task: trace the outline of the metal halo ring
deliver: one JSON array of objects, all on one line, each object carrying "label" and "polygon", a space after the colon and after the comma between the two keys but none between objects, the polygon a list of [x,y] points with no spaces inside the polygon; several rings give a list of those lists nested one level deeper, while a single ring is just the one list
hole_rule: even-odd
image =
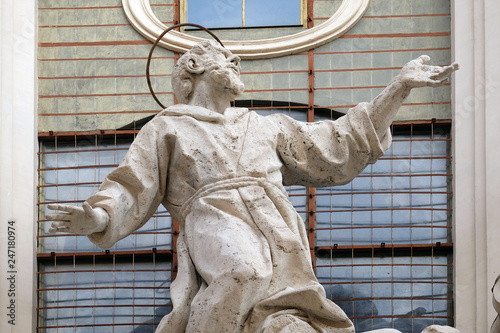
[{"label": "metal halo ring", "polygon": [[186,26],[191,26],[196,27],[205,31],[211,35],[223,48],[224,46],[223,44],[217,36],[208,29],[200,25],[191,23],[179,23],[181,24],[176,24],[166,29],[163,33],[159,35],[152,47],[149,54],[146,67],[146,74],[148,86],[151,93],[156,102],[157,102],[163,110],[166,107],[160,102],[155,93],[152,87],[150,76],[150,65],[152,57],[153,52],[157,45],[164,36],[171,30],[179,27]]}]

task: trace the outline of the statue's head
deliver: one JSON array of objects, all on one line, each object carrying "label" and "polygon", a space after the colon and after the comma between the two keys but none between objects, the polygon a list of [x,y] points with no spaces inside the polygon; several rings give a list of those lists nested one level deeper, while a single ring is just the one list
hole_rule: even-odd
[{"label": "statue's head", "polygon": [[172,83],[173,91],[180,103],[187,104],[195,88],[196,76],[205,76],[212,81],[211,84],[218,85],[226,92],[234,95],[234,99],[244,92],[244,85],[240,79],[241,66],[239,57],[234,55],[227,49],[212,41],[204,41],[197,44],[180,58],[174,67],[172,74]]}]

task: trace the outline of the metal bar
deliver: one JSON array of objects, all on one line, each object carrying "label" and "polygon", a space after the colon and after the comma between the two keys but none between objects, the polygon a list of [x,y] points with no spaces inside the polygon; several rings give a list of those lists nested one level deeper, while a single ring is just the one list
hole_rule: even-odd
[{"label": "metal bar", "polygon": [[445,297],[362,297],[358,298],[345,298],[339,299],[335,298],[331,298],[331,300],[335,302],[344,301],[351,301],[372,300],[412,300],[410,299],[417,300],[453,300],[453,298]]},{"label": "metal bar", "polygon": [[48,168],[43,168],[37,169],[38,172],[42,171],[46,171],[65,170],[84,169],[87,168],[99,168],[110,167],[115,168],[120,164],[106,164],[104,165],[94,165],[74,166],[68,167]]},{"label": "metal bar", "polygon": [[[174,232],[162,232],[154,231],[150,232],[146,231],[136,231],[138,232],[134,232],[134,234],[156,234],[154,233],[169,234]],[[171,217],[171,215],[153,215],[150,217]],[[46,220],[37,220],[37,223],[50,222],[54,220],[50,220],[44,219]]]},{"label": "metal bar", "polygon": [[[394,284],[448,284],[450,285],[453,284],[453,281],[435,281],[433,282],[425,280],[413,280],[409,279],[411,280],[384,280],[376,281],[378,280],[356,281],[334,282],[320,282],[320,284],[325,285],[346,285],[369,284],[389,284],[387,283]],[[73,289],[69,288],[67,289],[71,290]]]},{"label": "metal bar", "polygon": [[158,323],[143,323],[136,322],[132,323],[120,323],[104,324],[100,324],[96,323],[84,325],[72,325],[50,326],[38,326],[37,329],[49,329],[68,328],[89,327],[102,327],[123,326],[140,326],[138,325],[147,326],[151,326],[160,324]]},{"label": "metal bar", "polygon": [[45,188],[54,187],[73,186],[92,185],[99,185],[103,182],[82,182],[80,183],[76,182],[74,183],[55,184],[45,185],[38,185],[37,188]]},{"label": "metal bar", "polygon": [[432,139],[428,138],[412,138],[408,139],[393,139],[392,142],[415,142],[420,141],[420,142],[424,141],[428,142],[445,141],[450,141],[451,143],[452,139],[450,138],[437,138]]},{"label": "metal bar", "polygon": [[454,192],[448,191],[347,191],[343,192],[317,193],[314,195],[319,196],[332,196],[341,195],[362,194],[451,194]]},{"label": "metal bar", "polygon": [[105,308],[126,307],[172,307],[172,304],[154,304],[156,305],[148,304],[137,304],[123,305],[112,304],[108,305],[83,305],[65,306],[43,307],[37,307],[37,310],[61,309],[67,309],[86,308]]},{"label": "metal bar", "polygon": [[[96,136],[112,137],[119,136],[117,137],[124,136],[128,136],[137,134],[140,130],[98,130],[94,131],[75,131],[55,132],[51,131],[47,132],[39,132],[38,135],[39,140],[44,140],[42,141],[51,140],[57,137],[58,139],[65,138],[74,139],[75,136],[82,137],[89,136],[93,136],[98,135]],[[153,112],[158,112],[156,111],[150,111]]]},{"label": "metal bar", "polygon": [[[430,208],[410,207],[387,207],[383,208],[364,208],[346,209],[324,210],[318,210],[314,212],[358,212],[369,211],[367,212],[374,211],[453,211],[453,209],[451,208]],[[310,213],[310,210],[306,211],[297,211],[300,213]]]},{"label": "metal bar", "polygon": [[308,207],[309,211],[308,218],[308,236],[309,246],[311,257],[312,262],[314,267],[315,261],[315,246],[316,248],[315,235],[316,226],[315,203],[316,200],[315,195],[315,188],[309,186],[308,191],[309,195],[308,202]]},{"label": "metal bar", "polygon": [[95,269],[91,270],[69,270],[53,271],[37,272],[36,275],[52,274],[73,273],[86,273],[107,272],[163,272],[172,271],[172,269],[103,269],[101,270]]},{"label": "metal bar", "polygon": [[416,177],[429,177],[434,176],[434,177],[438,176],[443,177],[449,177],[453,176],[453,174],[447,173],[427,173],[423,174],[371,174],[367,175],[361,174],[356,177],[407,177],[411,178]]},{"label": "metal bar", "polygon": [[[43,62],[65,61],[106,61],[127,60],[147,60],[147,57],[113,57],[105,58],[101,57],[98,57],[94,58],[61,58],[47,59],[39,58],[38,61]],[[152,59],[173,59],[173,57],[165,56],[161,57],[159,56],[157,57],[152,57]],[[125,24],[129,26],[129,23]]]},{"label": "metal bar", "polygon": [[367,264],[345,264],[337,265],[339,264],[325,265],[317,265],[314,267],[321,268],[342,267],[415,267],[453,267],[453,265],[451,264],[382,264],[371,263]]},{"label": "metal bar", "polygon": [[380,243],[382,244],[362,245],[339,245],[335,244],[330,246],[322,246],[316,247],[317,251],[348,251],[380,249],[410,250],[413,249],[436,249],[453,250],[453,243],[440,243],[418,244],[390,244]]},{"label": "metal bar", "polygon": [[103,258],[122,257],[126,257],[134,255],[141,257],[147,257],[152,255],[156,253],[158,255],[172,255],[172,250],[161,250],[153,249],[151,250],[122,251],[113,251],[91,252],[69,252],[59,253],[55,252],[47,253],[38,253],[37,257],[39,261],[49,261],[57,259],[61,260],[62,259],[85,258]]},{"label": "metal bar", "polygon": [[315,228],[315,230],[337,230],[358,229],[367,229],[396,228],[433,228],[450,229],[453,227],[449,226],[432,226],[432,227],[428,225],[412,225],[408,224],[404,225],[397,225],[391,224],[389,225],[378,225],[374,226],[370,225],[362,226],[355,226],[337,227],[333,227]]},{"label": "metal bar", "polygon": [[[311,260],[314,267],[315,261],[316,234],[314,230],[316,225],[316,219],[315,210],[316,200],[315,196],[316,190],[314,187],[307,187],[308,201],[307,205],[309,212],[307,222],[308,220],[308,237]],[[314,68],[314,50],[312,49],[308,51],[308,101],[307,122],[315,122],[315,111],[314,104],[315,95]],[[312,27],[314,23],[312,19],[313,15],[313,0],[307,0],[307,24],[308,28]]]},{"label": "metal bar", "polygon": [[389,315],[385,316],[358,316],[348,317],[352,320],[353,319],[366,319],[385,318],[408,318],[415,319],[413,318],[424,319],[429,319],[433,318],[444,319],[452,319],[455,317],[451,316],[429,316],[425,315],[421,316],[417,316],[399,315]]},{"label": "metal bar", "polygon": [[[182,22],[180,22],[180,12],[181,8],[180,4],[180,0],[174,0],[173,4],[174,8],[174,12],[173,25],[177,25]],[[174,30],[179,31],[180,31],[180,29],[179,27]]]},{"label": "metal bar", "polygon": [[178,221],[174,219],[172,222],[173,237],[172,238],[172,252],[173,256],[172,261],[172,271],[173,269],[172,277],[172,281],[176,279],[178,268],[178,262],[177,247],[177,243],[180,231],[180,226]]},{"label": "metal bar", "polygon": [[56,151],[38,152],[37,155],[59,154],[72,153],[91,152],[111,151],[129,150],[129,147],[117,148],[102,148],[92,149],[72,150]]},{"label": "metal bar", "polygon": [[431,160],[448,159],[452,159],[452,156],[417,156],[419,157],[411,156],[407,156],[403,157],[382,157],[377,160]]},{"label": "metal bar", "polygon": [[314,8],[313,3],[314,5],[314,0],[307,0],[307,28],[310,29],[314,27]]},{"label": "metal bar", "polygon": [[[67,233],[68,234],[56,234],[42,235],[38,235],[37,238],[42,238],[61,237],[66,237],[70,236],[75,237],[85,237],[87,236],[83,235]],[[171,234],[174,232],[157,232],[159,231],[143,232],[137,231],[132,233],[130,234],[132,235],[143,234],[162,235],[167,234]],[[74,252],[77,253],[79,252]]]},{"label": "metal bar", "polygon": [[171,288],[169,287],[151,286],[133,286],[127,285],[129,286],[113,286],[99,287],[95,286],[89,287],[78,287],[56,288],[46,288],[36,289],[37,292],[54,291],[63,291],[84,290],[98,290],[121,289],[128,289],[151,290],[156,290],[160,289],[163,290],[167,290]]}]

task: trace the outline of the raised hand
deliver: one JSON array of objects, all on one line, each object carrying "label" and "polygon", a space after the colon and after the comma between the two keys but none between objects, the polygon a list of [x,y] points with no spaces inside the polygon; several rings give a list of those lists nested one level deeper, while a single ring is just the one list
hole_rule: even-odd
[{"label": "raised hand", "polygon": [[52,204],[47,205],[49,209],[62,211],[65,213],[55,213],[47,214],[47,219],[55,221],[51,225],[49,232],[54,233],[60,232],[73,233],[84,235],[89,235],[96,232],[101,232],[106,228],[109,218],[109,216],[105,210],[99,207],[93,208],[85,201],[81,207],[72,206],[68,205]]},{"label": "raised hand", "polygon": [[430,61],[430,57],[426,55],[423,55],[407,63],[402,69],[399,75],[394,80],[399,80],[409,88],[422,87],[426,86],[435,87],[440,86],[448,82],[448,75],[459,69],[458,63],[454,63],[448,66],[437,66],[425,65]]},{"label": "raised hand", "polygon": [[377,97],[367,105],[367,111],[373,123],[375,129],[380,138],[385,136],[387,131],[403,102],[409,95],[413,88],[424,87],[435,87],[444,85],[448,80],[448,75],[459,69],[458,63],[454,63],[448,66],[437,66],[425,65],[430,59],[428,55],[423,55],[409,62],[403,67],[401,71]]}]

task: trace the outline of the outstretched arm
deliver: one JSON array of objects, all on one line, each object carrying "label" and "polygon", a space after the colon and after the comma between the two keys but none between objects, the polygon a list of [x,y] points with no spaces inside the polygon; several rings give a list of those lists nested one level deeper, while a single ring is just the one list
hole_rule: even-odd
[{"label": "outstretched arm", "polygon": [[392,122],[403,102],[408,96],[413,88],[429,86],[436,87],[444,85],[448,80],[448,75],[457,70],[459,66],[456,62],[448,66],[437,66],[425,65],[430,59],[428,55],[423,55],[418,58],[409,62],[403,67],[401,71],[391,82],[368,106],[368,113],[371,119],[379,137],[383,137]]},{"label": "outstretched arm", "polygon": [[68,232],[86,235],[93,243],[102,248],[110,248],[118,241],[134,232],[146,223],[153,214],[165,195],[169,160],[169,152],[172,148],[172,141],[166,139],[166,134],[169,130],[166,121],[166,117],[156,117],[144,126],[132,144],[120,165],[106,176],[98,191],[84,203],[82,208],[64,205],[51,205],[47,208],[61,211],[48,214],[47,218],[55,221],[52,225],[51,232]]},{"label": "outstretched arm", "polygon": [[62,211],[65,213],[55,213],[47,214],[47,218],[54,221],[51,225],[49,232],[53,233],[60,232],[74,233],[82,235],[89,235],[93,233],[104,231],[109,221],[109,216],[105,210],[99,207],[93,208],[86,202],[84,202],[82,208],[74,206],[54,204],[47,205],[49,209]]}]

